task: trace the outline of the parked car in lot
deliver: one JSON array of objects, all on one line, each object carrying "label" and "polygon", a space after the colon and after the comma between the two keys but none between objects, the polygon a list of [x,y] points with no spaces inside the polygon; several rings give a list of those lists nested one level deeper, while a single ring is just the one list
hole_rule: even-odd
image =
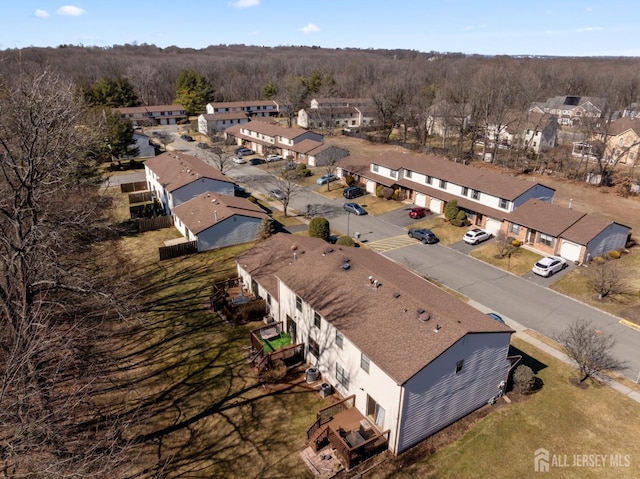
[{"label": "parked car in lot", "polygon": [[235,157],[232,157],[232,161],[237,164],[245,164],[246,162],[247,161],[242,158],[237,156],[233,156]]},{"label": "parked car in lot", "polygon": [[438,238],[436,236],[431,230],[427,229],[410,229],[408,232],[408,237],[420,240],[424,244],[434,244],[438,242]]},{"label": "parked car in lot", "polygon": [[361,196],[365,195],[365,191],[361,188],[354,186],[350,186],[352,187],[347,187],[343,192],[343,196],[348,199],[352,199]]},{"label": "parked car in lot", "polygon": [[360,216],[358,215],[366,215],[367,213],[365,209],[360,205],[356,203],[350,203],[345,203],[343,207],[346,212]]},{"label": "parked car in lot", "polygon": [[496,313],[491,312],[486,315],[502,324],[506,324],[505,323],[501,316]]},{"label": "parked car in lot", "polygon": [[568,266],[567,262],[564,258],[556,256],[547,256],[536,262],[532,269],[533,273],[534,273],[540,276],[547,277],[552,275],[562,270]]},{"label": "parked car in lot", "polygon": [[246,189],[241,186],[237,184],[234,184],[234,195],[237,196],[243,196],[247,194]]},{"label": "parked car in lot", "polygon": [[316,182],[318,185],[322,185],[326,184],[330,182],[337,181],[338,177],[334,174],[325,174],[318,178]]},{"label": "parked car in lot", "polygon": [[283,157],[279,156],[281,155],[273,154],[268,154],[266,158],[266,162],[272,162],[279,161],[283,160]]},{"label": "parked car in lot", "polygon": [[254,166],[262,164],[266,163],[264,162],[266,161],[260,158],[252,158],[249,160],[249,164]]},{"label": "parked car in lot", "polygon": [[185,134],[184,134],[179,137],[184,141],[186,141],[191,142],[195,140],[190,136]]},{"label": "parked car in lot", "polygon": [[248,149],[244,148],[237,152],[238,155],[243,156],[247,156],[255,154],[255,151]]},{"label": "parked car in lot", "polygon": [[415,207],[410,210],[409,215],[411,218],[416,219],[425,217],[431,211],[427,208],[421,207]]},{"label": "parked car in lot", "polygon": [[280,201],[284,200],[286,198],[286,194],[281,190],[278,188],[274,188],[269,191],[269,195],[270,197]]},{"label": "parked car in lot", "polygon": [[490,239],[492,235],[488,232],[484,230],[478,228],[474,228],[466,232],[463,236],[463,241],[469,244],[475,245],[486,240]]}]

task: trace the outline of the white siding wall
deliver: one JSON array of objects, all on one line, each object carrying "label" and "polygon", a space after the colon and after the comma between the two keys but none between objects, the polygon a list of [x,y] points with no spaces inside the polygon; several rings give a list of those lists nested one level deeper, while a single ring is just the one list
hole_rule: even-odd
[{"label": "white siding wall", "polygon": [[[361,352],[345,335],[343,342],[342,349],[335,344],[336,328],[322,318],[320,329],[314,326],[314,311],[303,299],[302,312],[296,310],[296,295],[284,284],[280,283],[279,291],[281,311],[280,319],[286,322],[287,314],[296,321],[297,335],[298,342],[305,342],[305,352],[307,362],[319,368],[323,381],[329,383],[343,396],[356,395],[355,406],[366,416],[367,394],[386,410],[384,424],[378,426],[382,431],[391,429],[391,438],[395,438],[396,430],[395,418],[397,418],[401,388],[378,367],[371,359],[368,373],[361,369]],[[349,388],[345,387],[339,383],[335,374],[337,362],[349,375]],[[320,354],[318,358],[309,352],[309,336],[319,343]]]},{"label": "white siding wall", "polygon": [[[510,333],[483,333],[481,334],[468,334],[441,355],[405,384],[401,416],[401,424],[397,442],[393,448],[394,452],[399,453],[487,403],[493,397],[498,395],[501,381],[506,380],[509,364],[506,359],[510,340]],[[464,359],[462,370],[456,374],[456,362]]]}]

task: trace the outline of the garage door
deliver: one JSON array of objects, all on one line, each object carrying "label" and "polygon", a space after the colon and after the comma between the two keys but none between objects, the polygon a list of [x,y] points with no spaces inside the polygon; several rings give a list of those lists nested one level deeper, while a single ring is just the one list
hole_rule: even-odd
[{"label": "garage door", "polygon": [[566,240],[562,240],[560,247],[560,256],[570,261],[580,261],[581,246],[577,244],[570,242]]},{"label": "garage door", "polygon": [[416,193],[415,200],[415,202],[416,206],[425,207],[427,207],[427,196],[424,194],[420,193]]},{"label": "garage door", "polygon": [[442,213],[442,201],[438,199],[432,198],[431,198],[429,206],[430,210],[435,213],[438,214]]},{"label": "garage door", "polygon": [[485,229],[490,233],[495,236],[500,231],[501,221],[490,218],[487,218],[486,221]]}]

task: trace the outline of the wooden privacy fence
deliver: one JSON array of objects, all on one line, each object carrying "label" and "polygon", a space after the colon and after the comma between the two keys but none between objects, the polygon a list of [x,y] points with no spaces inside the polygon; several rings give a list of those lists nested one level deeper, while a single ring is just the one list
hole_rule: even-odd
[{"label": "wooden privacy fence", "polygon": [[155,230],[163,228],[168,228],[173,226],[173,220],[172,216],[158,216],[160,217],[144,218],[137,218],[138,230],[140,233],[148,231]]},{"label": "wooden privacy fence", "polygon": [[138,182],[124,183],[120,185],[121,191],[123,193],[129,193],[131,192],[147,190],[148,188],[146,181],[142,181]]},{"label": "wooden privacy fence", "polygon": [[140,203],[145,202],[149,202],[153,200],[153,192],[149,191],[141,191],[143,192],[139,192],[131,193],[129,195],[129,204]]},{"label": "wooden privacy fence", "polygon": [[159,254],[160,260],[165,260],[196,253],[198,252],[197,241],[190,241],[169,246],[164,246],[159,248]]}]

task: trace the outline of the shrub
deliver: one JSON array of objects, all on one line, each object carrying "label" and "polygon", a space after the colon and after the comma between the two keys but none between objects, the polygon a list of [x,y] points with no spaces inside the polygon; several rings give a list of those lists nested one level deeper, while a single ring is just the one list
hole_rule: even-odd
[{"label": "shrub", "polygon": [[329,222],[326,218],[322,217],[315,217],[310,220],[308,227],[308,233],[310,237],[321,238],[325,240],[325,241],[329,241],[330,233],[330,226]]},{"label": "shrub", "polygon": [[610,259],[619,259],[620,257],[620,252],[616,250],[612,250],[608,252],[607,255]]},{"label": "shrub", "polygon": [[392,196],[392,200],[397,201],[398,201],[400,193],[400,191],[399,189],[395,189]]},{"label": "shrub", "polygon": [[341,236],[337,239],[335,244],[337,245],[353,247],[355,246],[355,242],[354,241],[350,236],[344,235],[342,236]]},{"label": "shrub", "polygon": [[528,366],[521,364],[515,370],[513,374],[513,386],[515,390],[522,394],[526,394],[532,392],[536,384],[536,380],[535,375],[532,369]]},{"label": "shrub", "polygon": [[353,185],[354,184],[356,180],[355,179],[352,175],[347,175],[345,178],[345,183],[348,187]]},{"label": "shrub", "polygon": [[450,221],[456,218],[458,214],[459,210],[459,208],[456,200],[451,200],[446,203],[444,210],[444,214],[446,219]]},{"label": "shrub", "polygon": [[516,247],[517,248],[521,246],[523,242],[517,239],[513,239],[511,242],[512,246]]},{"label": "shrub", "polygon": [[308,169],[306,164],[302,163],[298,163],[296,166],[296,171],[300,173],[301,172],[306,169]]},{"label": "shrub", "polygon": [[263,219],[259,228],[256,235],[258,240],[263,240],[268,238],[275,233],[275,224],[274,219],[268,216]]},{"label": "shrub", "polygon": [[601,264],[605,262],[605,258],[601,256],[595,256],[592,261],[597,264]]},{"label": "shrub", "polygon": [[376,189],[376,196],[378,197],[382,197],[382,193],[385,187],[382,185],[378,185],[378,187]]},{"label": "shrub", "polygon": [[313,175],[312,171],[307,168],[305,168],[298,171],[299,176],[304,177],[308,177]]},{"label": "shrub", "polygon": [[389,200],[393,197],[394,191],[392,188],[388,187],[383,187],[381,194],[381,196],[387,200]]}]

